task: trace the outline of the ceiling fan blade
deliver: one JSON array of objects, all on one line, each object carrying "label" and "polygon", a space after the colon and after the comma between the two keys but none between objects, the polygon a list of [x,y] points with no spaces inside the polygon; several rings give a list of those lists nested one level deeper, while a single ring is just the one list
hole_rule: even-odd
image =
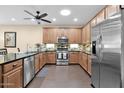
[{"label": "ceiling fan blade", "polygon": [[43,19],[40,19],[43,21],[49,23],[53,23],[51,21]]},{"label": "ceiling fan blade", "polygon": [[32,18],[23,18],[26,19],[34,19]]},{"label": "ceiling fan blade", "polygon": [[25,12],[34,17],[36,16],[34,15],[28,11],[26,10],[23,11]]},{"label": "ceiling fan blade", "polygon": [[40,15],[40,18],[46,17],[48,14],[46,13],[44,13]]}]

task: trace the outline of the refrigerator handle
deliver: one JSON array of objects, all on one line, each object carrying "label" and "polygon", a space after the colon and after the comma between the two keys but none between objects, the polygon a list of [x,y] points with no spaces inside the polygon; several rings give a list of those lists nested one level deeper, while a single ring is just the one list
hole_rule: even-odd
[{"label": "refrigerator handle", "polygon": [[102,60],[103,56],[103,51],[102,53],[104,46],[102,42],[102,36],[100,36],[100,60]]}]

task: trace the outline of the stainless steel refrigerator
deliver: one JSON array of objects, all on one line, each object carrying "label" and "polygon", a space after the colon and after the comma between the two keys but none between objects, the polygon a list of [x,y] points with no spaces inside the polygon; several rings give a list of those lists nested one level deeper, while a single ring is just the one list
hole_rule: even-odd
[{"label": "stainless steel refrigerator", "polygon": [[91,83],[93,87],[100,88],[115,88],[124,87],[124,9],[121,9],[120,13],[116,14],[112,16],[108,19],[104,21],[93,27],[91,33],[92,37],[92,68]]}]

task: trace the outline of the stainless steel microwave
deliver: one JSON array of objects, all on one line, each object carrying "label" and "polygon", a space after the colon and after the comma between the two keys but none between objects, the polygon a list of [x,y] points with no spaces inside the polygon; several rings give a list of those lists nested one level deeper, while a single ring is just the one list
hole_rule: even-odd
[{"label": "stainless steel microwave", "polygon": [[64,36],[60,37],[58,37],[58,43],[64,44],[68,43],[68,38]]}]

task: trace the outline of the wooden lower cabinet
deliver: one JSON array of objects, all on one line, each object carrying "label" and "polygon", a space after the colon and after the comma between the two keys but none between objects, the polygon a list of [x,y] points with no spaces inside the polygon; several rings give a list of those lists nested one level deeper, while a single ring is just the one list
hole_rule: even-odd
[{"label": "wooden lower cabinet", "polygon": [[91,76],[91,55],[88,55],[88,72]]},{"label": "wooden lower cabinet", "polygon": [[21,66],[17,68],[11,71],[10,71],[7,73],[3,75],[3,79],[4,85],[3,83],[4,86],[2,87],[9,88],[21,88],[22,86],[22,66]]},{"label": "wooden lower cabinet", "polygon": [[54,52],[47,52],[46,55],[46,62],[51,64],[55,64],[56,62],[56,53]]},{"label": "wooden lower cabinet", "polygon": [[40,64],[40,70],[44,65],[43,58],[43,54],[41,52],[40,57],[40,61],[39,66]]},{"label": "wooden lower cabinet", "polygon": [[88,69],[87,70],[88,65],[87,54],[83,53],[83,64],[82,64],[84,69],[87,71]]},{"label": "wooden lower cabinet", "polygon": [[69,55],[69,63],[72,64],[78,64],[79,62],[79,52],[70,52]]},{"label": "wooden lower cabinet", "polygon": [[90,76],[91,74],[91,55],[84,53],[80,53],[80,59],[79,63],[82,67],[82,68],[86,70],[84,71],[87,71]]},{"label": "wooden lower cabinet", "polygon": [[39,54],[37,55],[35,55],[35,73],[37,73],[40,69],[40,58]]},{"label": "wooden lower cabinet", "polygon": [[45,52],[41,54],[43,54],[43,65],[45,65],[47,61],[46,58],[46,53]]}]

